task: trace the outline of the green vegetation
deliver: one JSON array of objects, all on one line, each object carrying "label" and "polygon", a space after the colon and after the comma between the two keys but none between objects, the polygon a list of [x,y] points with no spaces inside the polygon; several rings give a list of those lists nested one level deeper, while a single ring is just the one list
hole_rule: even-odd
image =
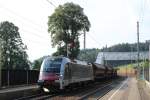
[{"label": "green vegetation", "polygon": [[115,68],[119,68],[119,69],[124,67],[129,68],[133,68],[137,65],[133,64],[129,64],[125,65],[122,65]]},{"label": "green vegetation", "polygon": [[98,54],[100,51],[101,50],[97,49],[93,48],[94,49],[89,49],[81,50],[77,58],[78,59],[83,60],[81,61],[94,62],[96,61],[96,58]]},{"label": "green vegetation", "polygon": [[147,60],[145,61],[144,61],[140,63],[141,67],[149,67],[149,61]]},{"label": "green vegetation", "polygon": [[[101,49],[92,48],[94,49],[89,49],[81,50],[78,55],[77,58],[78,59],[84,61],[91,62],[95,62],[96,60],[96,58],[99,52],[103,50],[103,49],[99,50]],[[132,45],[133,49],[133,51],[136,51],[136,43],[134,44],[129,44],[121,43],[123,44],[119,44],[109,47],[109,48],[105,48],[104,47],[104,51],[108,51],[108,49],[110,49],[110,51],[116,51],[120,52],[121,50],[123,53],[123,49],[126,48],[126,52],[129,51],[130,53],[130,45]],[[33,62],[33,64],[32,68],[35,69],[39,70],[43,59],[45,57],[42,57],[38,59]],[[132,68],[136,67],[137,64],[133,62],[133,64],[128,64],[119,66],[118,67],[116,66],[115,68],[123,68],[123,69],[127,67],[129,69],[134,69]],[[143,50],[147,51],[148,49],[148,44],[146,43],[140,43],[141,47],[140,45],[141,49],[139,50]],[[140,63],[141,67],[146,66],[144,67],[148,67],[148,61],[144,61],[146,62],[142,62]],[[130,63],[130,61],[128,62]]]},{"label": "green vegetation", "polygon": [[[101,51],[114,52],[126,52],[137,51],[137,43],[130,44],[128,43],[123,43],[121,44],[113,45],[113,46],[106,48],[108,47],[104,47],[102,50],[101,48]],[[139,47],[140,51],[148,51],[149,49],[149,43],[145,42],[146,43],[139,43]]]},{"label": "green vegetation", "polygon": [[43,59],[49,56],[44,56],[40,58],[35,60],[34,61],[32,64],[32,69],[36,70],[40,70],[41,65],[43,60],[45,60]]},{"label": "green vegetation", "polygon": [[32,69],[36,70],[40,70],[41,65],[43,60],[40,58],[38,59],[33,62]]},{"label": "green vegetation", "polygon": [[[117,73],[119,74],[117,75],[134,75],[138,72],[135,70],[137,70],[136,66],[137,68],[137,63],[133,63],[135,64],[131,64],[115,67],[119,69]],[[143,69],[143,67],[149,67],[149,62],[148,61],[144,61],[139,64],[141,68],[139,69]]]},{"label": "green vegetation", "polygon": [[79,37],[83,32],[84,31],[89,31],[90,25],[90,23],[87,16],[84,14],[83,9],[79,5],[72,3],[66,3],[63,5],[58,5],[60,6],[56,8],[54,13],[50,16],[49,15],[48,26],[48,31],[50,34],[52,39],[52,45],[53,47],[57,46],[57,52],[56,52],[52,55],[56,56],[61,55],[67,56],[67,50],[68,52],[69,58],[74,59],[72,58],[77,58],[77,56],[79,53],[79,46],[80,48],[79,41]]},{"label": "green vegetation", "polygon": [[20,29],[12,23],[7,21],[3,21],[5,22],[0,23],[0,66],[4,69],[29,69],[29,60],[28,62],[27,58],[28,57],[25,50],[28,48],[23,44],[23,43],[18,30]]},{"label": "green vegetation", "polygon": [[[129,68],[133,68],[137,67],[137,63],[133,63],[133,64],[122,65],[117,67],[118,68],[126,67]],[[149,67],[149,62],[150,61],[146,60],[144,61],[143,61],[139,63],[140,67]]]}]

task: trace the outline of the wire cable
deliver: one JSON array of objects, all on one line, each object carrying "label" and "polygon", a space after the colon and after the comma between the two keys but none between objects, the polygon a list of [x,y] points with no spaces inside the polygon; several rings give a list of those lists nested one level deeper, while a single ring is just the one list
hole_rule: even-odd
[{"label": "wire cable", "polygon": [[[20,18],[24,21],[24,20],[29,23],[33,25],[34,25],[34,27],[31,28],[34,28],[37,32],[37,30],[41,32],[44,32],[42,30],[48,30],[42,27],[44,26],[42,26],[39,24],[38,24],[31,20],[23,16],[22,16],[19,14],[9,9],[2,5],[0,5],[0,9],[1,8],[10,13]],[[37,27],[39,28],[35,28],[35,25]],[[41,30],[39,30],[40,28]]]},{"label": "wire cable", "polygon": [[141,0],[141,4],[140,2],[141,6],[141,7],[139,15],[139,22],[142,23],[143,23],[145,14],[146,6],[147,2],[146,4],[146,0]]},{"label": "wire cable", "polygon": [[55,8],[57,7],[51,2],[52,1],[47,0],[46,1],[50,4]]},{"label": "wire cable", "polygon": [[96,42],[94,43],[96,43],[100,46],[102,45],[90,34],[86,34],[89,35],[90,38],[94,41]]},{"label": "wire cable", "polygon": [[[33,32],[31,32],[25,29],[19,29],[25,31],[25,33],[31,33],[31,35],[33,35],[41,39],[41,38],[46,39],[48,39],[40,35]],[[30,27],[28,28],[33,28],[31,29],[39,33],[46,33],[44,31],[38,30],[36,30],[38,29],[34,27]],[[15,18],[11,16],[10,16],[7,14],[7,18],[9,16],[10,17],[10,18],[15,20]],[[21,22],[23,25],[24,23],[22,20],[16,19],[20,21],[18,22]],[[3,10],[5,10],[9,12],[11,11],[9,11],[5,9]],[[0,5],[0,7],[1,7],[1,6]],[[13,14],[14,14],[15,13],[13,13]],[[28,24],[28,26],[29,26],[29,25]],[[12,13],[12,12],[11,12],[11,13]]]}]

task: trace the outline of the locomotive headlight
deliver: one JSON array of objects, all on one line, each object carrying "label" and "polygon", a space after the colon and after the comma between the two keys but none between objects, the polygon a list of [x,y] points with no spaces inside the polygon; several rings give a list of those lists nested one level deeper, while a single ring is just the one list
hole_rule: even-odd
[{"label": "locomotive headlight", "polygon": [[44,92],[50,92],[49,89],[45,88],[43,88]]},{"label": "locomotive headlight", "polygon": [[62,76],[64,75],[60,74],[60,78],[64,77]]}]

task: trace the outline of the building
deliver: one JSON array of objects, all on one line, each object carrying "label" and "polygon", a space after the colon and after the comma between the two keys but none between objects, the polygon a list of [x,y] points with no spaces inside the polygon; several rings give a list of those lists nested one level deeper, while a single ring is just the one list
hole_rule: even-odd
[{"label": "building", "polygon": [[[114,66],[117,66],[131,63],[135,63],[137,60],[137,52],[99,52],[96,60],[96,63],[102,64],[106,64]],[[143,52],[140,52],[140,56],[139,57],[140,61],[144,60],[145,59],[149,59],[149,52],[147,51]]]}]

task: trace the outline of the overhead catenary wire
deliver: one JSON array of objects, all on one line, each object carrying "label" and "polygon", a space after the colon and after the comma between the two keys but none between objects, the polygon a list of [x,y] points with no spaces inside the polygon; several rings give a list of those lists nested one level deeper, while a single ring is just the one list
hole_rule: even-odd
[{"label": "overhead catenary wire", "polygon": [[[144,18],[146,7],[146,0],[140,0],[140,8],[138,18],[138,22],[137,20],[138,25],[142,26],[143,22],[144,22]],[[141,31],[138,33],[140,33],[141,36]],[[137,30],[139,31],[139,29]],[[139,34],[138,35],[139,37]]]},{"label": "overhead catenary wire", "polygon": [[57,7],[51,2],[52,1],[47,0],[46,1],[50,4],[55,8]]},{"label": "overhead catenary wire", "polygon": [[144,37],[150,37],[148,35],[149,33],[143,31],[143,28],[145,28],[145,20],[144,22],[145,18],[145,15],[147,8],[150,3],[149,0],[141,0],[140,5],[139,17],[140,31],[140,37],[139,38],[143,40]]},{"label": "overhead catenary wire", "polygon": [[23,37],[27,40],[25,41],[29,41],[26,43],[28,43],[40,46],[41,47],[46,47],[48,45],[46,44],[45,46],[45,43],[33,40],[32,40],[28,38]]},{"label": "overhead catenary wire", "polygon": [[139,22],[142,23],[143,23],[145,15],[145,11],[147,6],[146,7],[147,1],[148,0],[141,0],[141,4],[140,2],[141,5],[140,7],[139,18]]},{"label": "overhead catenary wire", "polygon": [[29,34],[35,36],[43,41],[46,39],[49,39],[47,38],[46,38],[38,34],[37,34],[34,32],[29,31],[25,29],[21,29],[22,31],[23,32],[27,34],[31,33]]},{"label": "overhead catenary wire", "polygon": [[[31,26],[33,27],[28,27],[33,29],[35,29],[33,30],[39,33],[46,33],[44,31],[48,29],[42,29],[41,26],[40,26],[27,18],[24,17],[9,9],[1,5],[0,4],[0,8],[1,8],[10,13],[20,18],[21,19],[23,19],[19,21],[22,21],[20,22],[24,24],[24,20],[25,21],[33,25]],[[38,36],[43,37],[41,35],[37,34]],[[10,18],[13,18],[11,15]],[[18,18],[17,20],[19,20]],[[34,24],[34,28],[33,26]],[[35,26],[36,26],[36,27],[35,28]],[[37,27],[38,27],[38,28],[37,29]],[[41,30],[40,31],[40,29],[41,29]]]},{"label": "overhead catenary wire", "polygon": [[[46,30],[45,32],[41,30],[38,29],[38,28],[26,26],[29,28],[33,28],[32,29],[34,32],[31,32],[31,30],[29,32],[28,28],[27,30],[25,26],[25,28],[20,28],[21,32],[28,33],[32,33],[29,35],[33,35],[41,39],[42,40],[48,39],[42,36],[43,35],[36,34],[35,31],[39,33],[46,33]],[[22,21],[25,20],[25,19],[19,16],[12,12],[8,10],[7,10],[4,8],[4,10],[12,14],[17,16],[22,19],[23,19],[23,20],[16,19],[20,21],[18,22],[21,22],[23,24],[25,23]],[[9,14],[7,14],[7,18],[9,16],[10,18],[15,20],[15,18],[14,17],[9,15]],[[0,6],[0,8],[3,8],[3,7]],[[34,24],[32,25],[37,25],[35,24]],[[27,22],[29,22],[28,20]]]},{"label": "overhead catenary wire", "polygon": [[[40,47],[47,47],[47,44],[45,40],[46,38],[43,37],[33,32],[31,32],[25,29],[21,29],[21,35],[24,44],[25,43],[26,46],[29,43],[29,44],[32,44],[32,47],[34,47],[34,45],[36,45],[35,47],[37,47],[37,45],[40,45]],[[26,34],[30,34],[30,38],[26,38]],[[39,38],[40,40],[42,40],[42,41],[35,41],[36,38]],[[36,36],[36,38],[34,37],[34,38],[31,38],[32,37],[31,35]],[[22,37],[22,34],[23,34],[23,37]],[[49,43],[50,43],[50,40]],[[20,30],[19,30],[20,31]],[[19,33],[20,33],[20,32]],[[24,33],[25,33],[25,34]],[[44,40],[44,41],[43,41]],[[47,42],[48,42],[48,41]]]},{"label": "overhead catenary wire", "polygon": [[[47,32],[42,30],[48,30],[46,29],[42,29],[41,26],[37,26],[39,25],[35,23],[30,20],[26,19],[28,18],[22,17],[18,14],[11,10],[6,9],[0,6],[0,8],[2,8],[1,12],[2,11],[5,11],[5,13],[7,16],[8,17],[11,19],[16,20],[16,16],[17,18],[18,16],[17,21],[19,20],[19,23],[22,23],[23,26],[25,21],[27,24],[31,23],[29,24],[31,25],[26,25],[28,26],[19,29],[20,32],[23,33],[24,36],[22,38],[22,34],[21,36],[23,41],[23,44],[24,42],[26,46],[27,44],[27,48],[29,47],[29,49],[28,48],[27,51],[30,50],[30,51],[33,49],[30,49],[31,48],[37,48],[38,46],[38,50],[45,50],[49,48],[50,50],[51,46],[50,40],[46,42],[45,40],[49,39],[39,34],[35,34],[37,33],[41,33],[42,34]],[[30,34],[31,37],[30,38],[26,38],[25,35],[28,36],[25,34]],[[35,36],[39,38],[37,42],[36,39],[36,38],[31,36],[31,35]],[[31,29],[30,30],[27,28],[32,28],[32,32]],[[15,17],[11,16],[14,15],[15,15]]]},{"label": "overhead catenary wire", "polygon": [[[47,29],[43,28],[44,27],[30,19],[23,16],[18,13],[17,13],[14,11],[8,8],[3,5],[0,5],[0,8],[4,9],[5,11],[9,12],[14,15],[20,18],[33,25],[38,27],[37,30],[41,29],[40,32],[41,30],[45,30]],[[39,28],[40,29],[38,29],[38,28]]]},{"label": "overhead catenary wire", "polygon": [[98,42],[100,41],[98,41],[90,34],[86,34],[89,35],[90,38],[96,43],[100,46],[102,45]]},{"label": "overhead catenary wire", "polygon": [[[19,33],[22,33],[19,35],[21,35],[23,42],[23,43],[28,44],[26,45],[30,48],[28,49],[27,50],[30,55],[31,50],[32,51],[36,51],[34,52],[38,51],[43,50],[47,51],[45,50],[51,51],[52,48],[51,47],[50,39],[47,38],[47,35],[49,34],[46,34],[46,36],[42,36],[46,33],[48,33],[46,28],[45,26],[43,29],[43,26],[38,24],[39,23],[34,22],[33,20],[29,19],[28,18],[23,16],[18,13],[15,12],[11,9],[6,8],[8,7],[2,6],[0,3],[0,12],[3,12],[0,14],[4,14],[4,18],[0,21],[4,21],[8,20],[13,21],[14,24],[18,26],[19,26],[19,30]],[[35,36],[39,38],[40,39],[38,39],[34,37],[32,36]],[[25,37],[25,36],[29,36],[30,38]],[[46,42],[45,40],[50,40]],[[7,15],[5,18],[5,14]],[[20,26],[22,26],[24,27],[20,27]],[[41,33],[39,34],[36,33]],[[23,33],[23,38],[22,36]],[[31,34],[29,35],[26,34]],[[35,40],[37,39],[37,41]],[[27,25],[24,25],[25,24]],[[29,45],[30,44],[32,45]],[[31,48],[33,49],[30,49]]]}]

